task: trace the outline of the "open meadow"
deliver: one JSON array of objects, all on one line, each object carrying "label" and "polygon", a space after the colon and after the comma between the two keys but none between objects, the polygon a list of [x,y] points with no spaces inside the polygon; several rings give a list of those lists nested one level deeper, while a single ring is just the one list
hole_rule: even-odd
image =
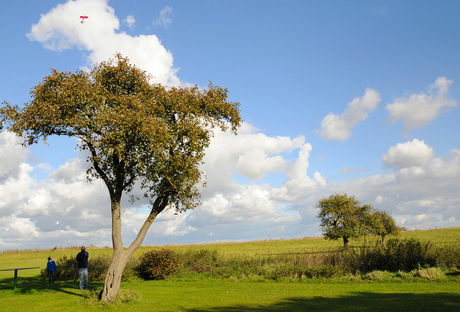
[{"label": "open meadow", "polygon": [[[201,271],[192,272],[182,268],[175,275],[162,280],[145,281],[135,277],[126,279],[122,284],[124,303],[102,305],[93,298],[102,287],[103,281],[90,281],[90,291],[78,290],[78,282],[74,280],[58,280],[50,286],[45,278],[40,277],[40,269],[25,270],[19,271],[17,289],[13,291],[13,271],[0,271],[0,304],[2,311],[74,311],[89,310],[158,311],[350,311],[460,311],[460,274],[457,267],[436,269],[440,272],[436,277],[425,278],[420,274],[393,272],[348,273],[326,277],[318,276],[313,278],[294,272],[280,275],[286,265],[277,271],[234,268],[221,268],[203,260],[200,264]],[[196,245],[152,246],[139,248],[134,257],[138,258],[142,254],[153,249],[169,248],[180,254],[217,254],[220,262],[228,266],[244,262],[273,267],[279,266],[278,262],[266,264],[267,259],[276,258],[292,261],[319,253],[340,249],[342,241],[327,241],[321,238],[307,238],[292,240],[274,240]],[[79,252],[78,248],[58,248],[54,250],[5,251],[0,254],[0,269],[31,267],[39,266],[43,270],[49,255],[55,260],[64,256],[73,257]],[[450,245],[455,251],[459,246],[460,229],[440,229],[414,232],[403,232],[399,238],[414,238],[423,241],[431,241],[434,246]],[[91,259],[110,256],[111,248],[88,247]],[[375,244],[374,237],[365,240],[351,241],[350,246],[355,248]],[[234,259],[245,259],[237,263]],[[206,264],[211,269],[205,270]]]}]

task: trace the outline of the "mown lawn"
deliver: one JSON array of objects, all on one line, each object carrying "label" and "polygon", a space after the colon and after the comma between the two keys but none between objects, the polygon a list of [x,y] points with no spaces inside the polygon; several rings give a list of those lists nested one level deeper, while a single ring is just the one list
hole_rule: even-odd
[{"label": "mown lawn", "polygon": [[[134,289],[142,295],[141,300],[135,303],[127,303],[116,306],[103,306],[83,297],[84,291],[79,290],[76,282],[57,282],[53,285],[49,285],[44,281],[37,278],[30,277],[21,279],[18,290],[14,291],[10,288],[13,279],[3,279],[0,283],[0,304],[2,311],[99,311],[112,310],[135,311],[460,311],[460,281],[440,282],[357,282],[329,281],[289,282],[195,281],[153,281],[129,282],[121,284],[123,289]],[[102,289],[102,283],[91,283],[90,288]]]}]

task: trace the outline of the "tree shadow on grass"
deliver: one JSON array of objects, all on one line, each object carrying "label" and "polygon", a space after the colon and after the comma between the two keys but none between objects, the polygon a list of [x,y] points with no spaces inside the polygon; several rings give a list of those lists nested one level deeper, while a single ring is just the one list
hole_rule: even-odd
[{"label": "tree shadow on grass", "polygon": [[[18,294],[43,293],[49,293],[60,292],[68,294],[82,297],[81,291],[79,288],[79,281],[57,281],[53,284],[48,284],[48,279],[44,279],[36,277],[22,277],[18,276],[17,281],[17,288],[14,292]],[[9,290],[13,291],[14,284],[14,278],[0,279],[0,291]],[[89,289],[102,289],[104,283],[100,282],[89,282]]]},{"label": "tree shadow on grass", "polygon": [[360,293],[362,292],[336,298],[329,298],[318,296],[311,298],[294,297],[285,299],[276,303],[269,305],[252,305],[248,306],[242,305],[212,307],[200,309],[183,309],[183,311],[192,312],[210,312],[217,311],[222,312],[253,311],[257,312],[268,311],[324,311],[328,312],[353,311],[408,311],[412,312],[421,311],[425,312],[434,311],[439,312],[460,311],[460,294],[454,293],[421,294],[405,293]]}]

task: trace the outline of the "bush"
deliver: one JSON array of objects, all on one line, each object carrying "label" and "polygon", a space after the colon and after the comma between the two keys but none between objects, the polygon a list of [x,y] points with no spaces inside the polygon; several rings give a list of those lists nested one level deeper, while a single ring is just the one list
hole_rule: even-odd
[{"label": "bush", "polygon": [[411,271],[411,273],[414,277],[418,277],[426,280],[433,281],[438,280],[442,280],[446,278],[445,275],[440,268],[431,267],[429,268],[422,269],[418,269]]},{"label": "bush", "polygon": [[177,257],[179,257],[181,266],[185,269],[197,272],[197,273],[212,272],[214,271],[213,267],[219,267],[222,265],[218,261],[218,254],[217,250],[212,251],[200,249],[202,250],[196,251],[189,250],[188,252],[182,253]]},{"label": "bush", "polygon": [[[79,276],[77,262],[74,256],[66,257],[68,256],[64,255],[56,261],[56,267],[55,280],[78,280]],[[99,256],[89,259],[88,276],[89,281],[103,281],[106,276],[110,261],[110,256]],[[122,278],[124,280],[134,279],[134,268],[136,265],[137,259],[131,258],[127,264],[123,273]],[[47,269],[45,268],[41,270],[41,276],[44,278],[48,278]]]},{"label": "bush", "polygon": [[[55,280],[77,280],[78,278],[78,270],[77,263],[74,257],[69,258],[65,255],[62,256],[62,257],[57,260],[56,261],[56,265]],[[47,269],[45,268],[41,270],[41,276],[44,278],[48,278]]]},{"label": "bush", "polygon": [[460,268],[460,244],[447,244],[439,247],[438,246],[437,253],[437,262],[447,268],[454,268],[452,267]]},{"label": "bush", "polygon": [[393,276],[390,272],[386,271],[373,271],[364,275],[364,279],[366,279],[374,281],[388,281],[392,279],[393,277]]},{"label": "bush", "polygon": [[166,249],[162,249],[160,250],[153,250],[144,254],[140,259],[140,262],[136,269],[140,277],[141,277],[147,280],[165,279],[167,277],[175,273],[178,267],[178,258],[176,254],[172,250]]},{"label": "bush", "polygon": [[448,267],[455,267],[460,261],[458,257],[460,253],[456,248],[448,246],[437,248],[429,242],[422,242],[413,238],[409,239],[401,239],[395,238],[389,240],[386,247],[378,243],[374,246],[369,245],[361,247],[357,249],[339,250],[328,254],[325,258],[321,266],[336,266],[340,267],[343,273],[354,273],[358,271],[364,272],[381,271],[387,271],[396,272],[400,270],[409,272],[420,267],[425,268],[432,267],[441,264]]},{"label": "bush", "polygon": [[383,264],[386,270],[392,271],[396,271],[400,270],[409,271],[419,268],[421,266],[426,268],[435,266],[437,262],[436,259],[436,251],[430,242],[422,242],[412,238],[403,240],[397,239],[392,239],[388,241],[385,251],[385,260]]}]

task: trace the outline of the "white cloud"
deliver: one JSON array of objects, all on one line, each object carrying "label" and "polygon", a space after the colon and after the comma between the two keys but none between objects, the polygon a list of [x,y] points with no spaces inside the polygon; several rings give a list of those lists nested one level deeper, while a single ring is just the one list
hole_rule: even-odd
[{"label": "white cloud", "polygon": [[20,142],[14,133],[6,131],[0,133],[0,146],[2,147],[0,150],[0,182],[1,182],[12,177],[16,177],[19,173],[21,169],[20,164],[23,163],[28,155],[28,150],[22,147],[19,143]]},{"label": "white cloud", "polygon": [[[258,133],[256,128],[245,122],[240,129],[238,137],[230,133],[217,131],[207,152],[204,161],[203,169],[207,177],[207,186],[203,191],[205,194],[219,192],[236,187],[233,178],[235,170],[256,182],[270,172],[276,172],[285,166],[286,162],[278,154],[285,152],[290,152],[298,148],[304,144],[305,138],[301,136],[292,139],[289,137],[269,137],[262,133]],[[259,156],[258,160],[263,160],[263,164],[257,165],[249,161]],[[250,166],[256,166],[251,169]]]},{"label": "white cloud", "polygon": [[417,221],[420,221],[427,218],[428,217],[424,214],[422,214],[417,216],[416,217]]},{"label": "white cloud", "polygon": [[30,177],[29,173],[33,170],[33,167],[25,163],[26,159],[29,154],[29,150],[18,144],[20,140],[13,133],[6,131],[0,132],[0,217],[18,213],[19,211],[17,203],[27,198],[33,188],[37,186],[38,183]]},{"label": "white cloud", "polygon": [[363,170],[360,168],[356,168],[358,169],[343,167],[340,169],[341,174],[342,173],[355,173],[360,172]]},{"label": "white cloud", "polygon": [[423,140],[414,139],[413,141],[409,141],[405,143],[400,143],[395,146],[390,147],[387,154],[383,155],[382,159],[387,166],[393,166],[397,168],[403,168],[415,166],[420,166],[425,164],[429,161],[434,157],[434,153],[433,148],[429,147]]},{"label": "white cloud", "polygon": [[443,108],[458,107],[457,101],[451,98],[447,97],[450,85],[453,83],[453,80],[449,80],[444,77],[438,77],[434,85],[430,86],[428,95],[424,93],[417,94],[413,94],[408,98],[397,98],[392,104],[388,104],[386,108],[389,112],[388,120],[392,122],[402,119],[404,122],[403,124],[405,129],[410,129],[419,128],[424,126],[437,117]]},{"label": "white cloud", "polygon": [[458,176],[460,172],[460,149],[451,149],[450,153],[450,157],[447,159],[443,159],[439,157],[433,159],[427,166],[427,172],[432,176],[438,178],[454,178]]},{"label": "white cloud", "polygon": [[[259,132],[249,124],[244,124],[238,136],[228,133],[217,132],[205,157],[203,168],[207,175],[208,187],[203,190],[202,203],[196,210],[176,215],[170,210],[160,215],[153,224],[144,243],[180,243],[274,238],[283,238],[320,235],[318,224],[316,202],[334,193],[345,193],[356,196],[362,203],[371,204],[377,208],[391,211],[400,225],[408,226],[425,215],[417,224],[425,226],[458,226],[460,198],[460,149],[452,149],[450,156],[445,158],[435,157],[433,149],[421,141],[415,140],[390,147],[387,154],[387,161],[391,166],[388,172],[340,182],[329,181],[318,170],[309,175],[310,164],[309,160],[313,147],[302,137],[271,137]],[[96,181],[91,184],[86,183],[84,153],[75,159],[71,159],[54,171],[50,172],[47,179],[39,183],[29,176],[34,167],[24,163],[26,151],[16,150],[23,162],[13,162],[12,175],[0,185],[0,192],[5,195],[0,200],[0,243],[3,248],[20,248],[66,246],[83,244],[111,245],[110,199],[103,183]],[[141,201],[132,206],[125,195],[122,205],[122,227],[124,243],[128,245],[137,234],[148,213],[148,207]],[[275,168],[287,177],[280,187],[276,187],[257,179],[271,172]],[[255,160],[260,160],[263,165],[252,171],[242,165],[247,165],[244,155],[256,155]],[[251,184],[242,184],[234,180],[234,174],[239,169],[253,180]],[[270,158],[279,161],[280,167],[270,165]],[[8,141],[1,141],[0,149],[9,145]],[[285,159],[286,155],[290,155],[292,159]]]},{"label": "white cloud", "polygon": [[336,140],[345,141],[350,137],[352,133],[351,129],[357,126],[360,121],[365,121],[368,117],[368,113],[370,113],[376,109],[378,104],[381,100],[379,93],[375,90],[367,88],[364,95],[360,98],[356,98],[348,104],[345,112],[339,116],[331,113],[324,117],[321,124],[322,128],[321,130],[316,130],[316,133],[327,140]]},{"label": "white cloud", "polygon": [[135,18],[131,15],[128,15],[126,19],[123,20],[123,21],[129,28],[133,28],[134,25],[136,21],[135,22]]},{"label": "white cloud", "polygon": [[256,181],[263,179],[265,175],[269,172],[279,172],[283,170],[286,166],[288,162],[281,156],[269,157],[262,148],[255,148],[250,150],[249,150],[243,155],[239,157],[236,167],[237,171],[242,175],[248,176],[251,180]]},{"label": "white cloud", "polygon": [[160,11],[160,15],[153,23],[154,26],[161,26],[165,28],[167,28],[172,22],[173,15],[172,11],[172,7],[166,6],[165,8]]},{"label": "white cloud", "polygon": [[[47,13],[41,16],[39,22],[33,25],[31,31],[27,36],[31,40],[41,42],[45,48],[55,51],[60,51],[76,47],[81,50],[89,51],[88,62],[87,66],[91,66],[96,63],[112,58],[117,51],[128,57],[133,64],[151,74],[154,82],[176,86],[182,84],[176,75],[177,69],[173,68],[173,58],[172,53],[164,48],[157,36],[153,35],[142,35],[133,37],[123,32],[118,32],[120,20],[115,16],[114,9],[107,5],[107,0],[76,0],[57,5]],[[80,14],[88,15],[88,19],[82,24],[79,19]]]},{"label": "white cloud", "polygon": [[382,204],[384,202],[385,198],[383,196],[379,195],[375,198],[375,203],[380,204]]}]

